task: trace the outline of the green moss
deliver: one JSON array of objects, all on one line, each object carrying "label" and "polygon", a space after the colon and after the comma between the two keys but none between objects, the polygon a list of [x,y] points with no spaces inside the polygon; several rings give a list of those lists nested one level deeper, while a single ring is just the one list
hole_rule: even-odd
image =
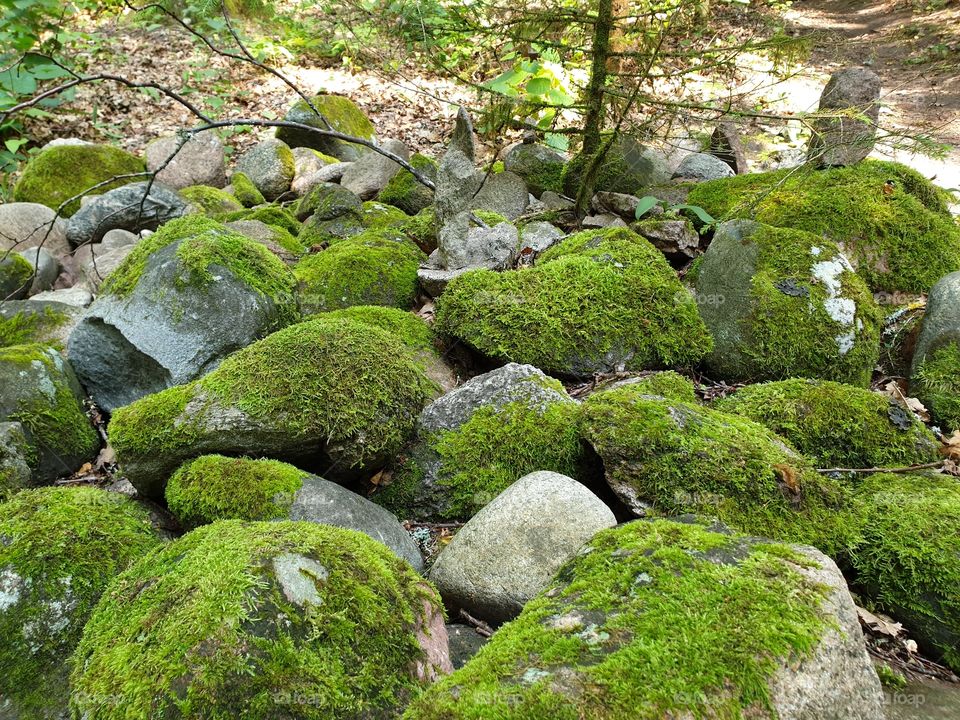
[{"label": "green moss", "polygon": [[359,213],[352,212],[329,220],[319,220],[314,217],[308,218],[303,224],[299,239],[307,248],[321,249],[325,246],[360,234],[365,231]]},{"label": "green moss", "polygon": [[398,241],[381,237],[373,230],[333,244],[322,252],[307,256],[296,265],[293,272],[300,284],[302,305],[306,311],[323,311],[358,305],[380,305],[409,309],[413,304],[417,290],[417,268],[427,257],[408,241]]},{"label": "green moss", "polygon": [[[330,128],[350,136],[370,140],[375,140],[375,128],[363,112],[348,98],[336,95],[320,94],[311,98],[311,103],[329,124]],[[354,160],[357,154],[368,151],[364,147],[295,128],[279,127],[276,132],[276,137],[284,141],[291,147],[309,147],[339,159]],[[286,120],[324,129],[328,127],[311,109],[304,100],[298,100],[287,114]]]},{"label": "green moss", "polygon": [[358,322],[385,330],[397,337],[406,345],[415,350],[434,350],[435,338],[430,326],[413,313],[395,308],[380,306],[353,306],[315,316],[317,318],[340,319]]},{"label": "green moss", "polygon": [[[67,145],[47,149],[32,159],[24,169],[13,191],[14,201],[39,203],[56,210],[66,201],[115,176],[133,174],[145,175],[145,166],[142,160],[118,148],[100,145]],[[143,176],[114,180],[94,190],[92,194],[101,194],[120,186],[143,179]],[[79,199],[68,203],[60,215],[70,217],[80,208]]]},{"label": "green moss", "polygon": [[[220,521],[200,528],[144,558],[113,582],[89,621],[74,658],[72,714],[96,720],[144,720],[155,717],[248,718],[252,720],[287,717],[307,720],[390,717],[422,688],[415,676],[415,664],[425,659],[414,632],[425,607],[439,608],[437,593],[388,548],[357,532],[312,523]],[[301,561],[291,579],[283,561]]]},{"label": "green moss", "polygon": [[234,172],[231,177],[230,183],[234,191],[234,195],[237,201],[243,206],[247,208],[251,208],[265,203],[266,199],[249,178],[243,172]]},{"label": "green moss", "polygon": [[793,379],[749,386],[714,404],[716,409],[750,418],[790,441],[793,446],[814,460],[821,467],[867,468],[876,467],[895,467],[933,462],[939,458],[939,445],[931,432],[907,410],[883,395],[864,389],[827,381]]},{"label": "green moss", "polygon": [[60,327],[70,319],[66,314],[49,307],[45,307],[38,312],[21,311],[8,317],[0,316],[0,347],[40,342],[48,337],[50,332]]},{"label": "green moss", "polygon": [[276,205],[268,205],[250,209],[235,211],[221,215],[217,219],[223,223],[241,220],[254,220],[262,222],[268,225],[279,227],[294,236],[300,235],[301,225],[292,213]]},{"label": "green moss", "polygon": [[34,270],[29,261],[22,256],[13,252],[5,251],[0,256],[0,302],[10,296],[16,297],[25,295],[34,277]]},{"label": "green moss", "polygon": [[[655,181],[657,173],[657,167],[644,148],[636,139],[624,134],[619,134],[606,151],[594,179],[594,190],[634,194],[642,187]],[[585,155],[581,152],[574,156],[563,168],[561,177],[565,194],[571,197],[576,197],[585,172],[596,155]],[[606,146],[610,133],[603,133],[603,141]]]},{"label": "green moss", "polygon": [[[192,448],[209,433],[217,433],[204,427],[206,407],[213,405],[238,409],[254,422],[259,420],[284,429],[290,445],[297,439],[336,448],[344,468],[355,467],[398,451],[412,432],[417,415],[437,389],[394,336],[373,326],[347,320],[320,318],[287,327],[227,357],[216,370],[188,385],[178,386],[144,398],[114,412],[109,428],[110,439],[121,465],[128,459],[161,457],[181,463],[192,456]],[[190,401],[195,401],[189,415],[186,411]]]},{"label": "green moss", "polygon": [[124,496],[92,488],[50,487],[21,491],[0,504],[0,564],[4,601],[0,614],[0,694],[13,705],[14,717],[32,720],[58,716],[66,707],[68,691],[66,659],[76,646],[85,623],[102,592],[117,573],[160,543],[145,509]]},{"label": "green moss", "polygon": [[882,314],[864,282],[854,273],[834,244],[810,233],[743,222],[733,227],[722,226],[712,246],[686,278],[694,283],[704,319],[716,340],[714,351],[706,360],[711,371],[726,381],[778,380],[793,377],[822,378],[866,387],[878,359]]},{"label": "green moss", "polygon": [[358,219],[362,217],[362,202],[358,196],[348,189],[334,183],[322,183],[314,188],[297,202],[295,210],[296,218],[303,220],[313,215],[315,221],[331,220],[344,215],[356,215]]},{"label": "green moss", "polygon": [[[410,215],[414,215],[433,204],[434,192],[423,185],[408,170],[400,170],[387,184],[380,192],[377,197],[379,201],[396,207]],[[410,164],[417,170],[432,180],[435,180],[438,166],[436,161],[419,153],[415,153],[410,160]]]},{"label": "green moss", "polygon": [[295,279],[283,263],[262,245],[230,230],[218,222],[198,215],[190,215],[167,223],[157,232],[140,242],[121,264],[104,282],[101,293],[127,297],[135,288],[145,270],[151,254],[178,241],[177,257],[182,267],[185,282],[204,285],[213,281],[214,277],[209,268],[214,265],[225,268],[239,280],[256,291],[277,302],[283,324],[295,321],[300,316],[295,299]]},{"label": "green moss", "polygon": [[745,175],[698,184],[690,193],[688,203],[705,208],[715,218],[751,217],[766,224],[809,231],[842,245],[859,273],[873,290],[925,292],[942,276],[960,268],[960,228],[947,211],[946,195],[913,170],[897,163],[868,160],[851,167],[808,172],[784,171]]},{"label": "green moss", "polygon": [[221,189],[203,185],[197,185],[181,189],[177,192],[189,202],[200,207],[207,216],[212,217],[225,213],[237,211],[242,209],[242,205],[235,196]]},{"label": "green moss", "polygon": [[857,507],[848,490],[835,480],[816,472],[809,462],[763,426],[745,418],[678,401],[651,398],[635,387],[626,386],[590,396],[585,402],[582,423],[583,436],[602,458],[608,483],[636,511],[663,517],[691,513],[713,516],[739,530],[772,539],[811,544],[830,554],[848,547],[857,539]]},{"label": "green moss", "polygon": [[369,201],[363,203],[361,213],[361,222],[365,228],[372,229],[400,228],[409,220],[409,216],[401,209],[381,202]]},{"label": "green moss", "polygon": [[15,369],[19,367],[24,374],[40,371],[43,379],[34,382],[43,383],[48,379],[52,385],[50,394],[35,392],[19,400],[16,408],[9,412],[9,419],[20,422],[28,432],[31,443],[38,451],[83,457],[94,455],[99,445],[99,438],[77,397],[65,378],[64,362],[57,350],[38,344],[28,344],[0,348],[0,365],[7,365]]},{"label": "green moss", "polygon": [[567,375],[588,375],[603,369],[638,370],[697,362],[711,348],[711,341],[691,296],[684,290],[662,255],[649,243],[627,229],[607,229],[577,233],[545,253],[533,268],[500,273],[484,270],[468,272],[452,280],[437,304],[437,331],[459,338],[491,358],[532,364],[546,372]]},{"label": "green moss", "polygon": [[510,170],[524,179],[531,193],[538,197],[545,191],[551,191],[559,194],[563,194],[563,172],[566,163],[554,152],[541,146],[526,144],[521,144],[509,152],[507,162]]},{"label": "green moss", "polygon": [[404,720],[526,720],[530,718],[630,720],[659,720],[663,718],[773,718],[769,686],[773,677],[811,654],[832,622],[823,607],[826,588],[802,574],[811,562],[788,547],[710,531],[700,526],[660,520],[634,522],[598,533],[558,574],[550,587],[526,605],[518,619],[503,626],[467,665],[428,689],[403,715]]},{"label": "green moss", "polygon": [[933,420],[945,430],[951,432],[960,429],[960,345],[950,341],[928,354],[919,365],[910,384],[911,393],[915,394],[930,410]]},{"label": "green moss", "polygon": [[182,466],[170,479],[166,487],[165,496],[169,508],[185,528],[190,529],[219,520],[231,519],[250,520],[270,520],[286,518],[295,494],[302,484],[305,473],[292,465],[270,459],[231,458],[220,455],[203,455]]},{"label": "green moss", "polygon": [[907,680],[905,676],[885,663],[881,662],[874,666],[882,685],[885,689],[894,691],[901,690],[907,685]]},{"label": "green moss", "polygon": [[628,380],[630,387],[635,388],[636,392],[695,404],[698,400],[694,384],[690,379],[672,371],[664,371],[652,373],[641,378]]},{"label": "green moss", "polygon": [[911,637],[917,640],[925,652],[941,658],[955,671],[960,671],[960,520],[960,483],[952,476],[879,474],[867,478],[858,490],[865,501],[865,516],[862,541],[850,555],[849,560],[855,575],[854,584],[881,609],[903,622]]}]

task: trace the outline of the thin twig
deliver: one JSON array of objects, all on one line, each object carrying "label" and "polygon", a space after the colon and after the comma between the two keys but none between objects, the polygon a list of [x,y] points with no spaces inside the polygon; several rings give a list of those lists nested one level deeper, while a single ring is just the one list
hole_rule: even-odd
[{"label": "thin twig", "polygon": [[909,473],[917,470],[939,468],[943,466],[944,460],[934,462],[903,467],[891,468],[878,467],[866,468],[829,468],[817,469],[817,472],[826,474],[833,473],[862,473],[866,474],[881,473]]}]

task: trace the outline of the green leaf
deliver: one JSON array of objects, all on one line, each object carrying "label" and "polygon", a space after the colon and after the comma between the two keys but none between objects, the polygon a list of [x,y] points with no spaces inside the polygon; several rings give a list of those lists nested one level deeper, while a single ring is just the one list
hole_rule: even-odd
[{"label": "green leaf", "polygon": [[659,199],[653,196],[645,196],[639,200],[635,210],[635,218],[639,219],[660,202]]},{"label": "green leaf", "polygon": [[547,93],[551,87],[551,82],[549,78],[543,77],[533,77],[526,85],[526,92],[531,95],[537,96],[541,96]]},{"label": "green leaf", "polygon": [[561,152],[566,152],[569,148],[569,140],[565,135],[554,133],[546,133],[544,137],[547,146],[552,148]]},{"label": "green leaf", "polygon": [[676,204],[669,209],[675,211],[688,210],[693,213],[704,223],[710,225],[716,223],[716,220],[706,211],[701,207],[693,205],[681,204]]}]

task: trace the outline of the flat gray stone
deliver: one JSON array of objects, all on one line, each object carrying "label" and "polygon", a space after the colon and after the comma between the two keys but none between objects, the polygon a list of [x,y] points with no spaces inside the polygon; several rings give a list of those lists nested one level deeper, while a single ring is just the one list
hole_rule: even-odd
[{"label": "flat gray stone", "polygon": [[114,229],[122,229],[135,232],[145,229],[155,230],[161,225],[186,213],[189,204],[173,190],[155,182],[147,192],[148,182],[139,182],[126,185],[95,197],[70,218],[67,227],[67,239],[75,248],[90,243],[99,243],[107,232]]},{"label": "flat gray stone", "polygon": [[[363,200],[369,200],[375,197],[402,168],[394,161],[376,152],[368,152],[344,171],[340,181],[341,185],[357,194]],[[392,139],[385,139],[379,146],[406,161],[410,160],[410,152],[406,145],[400,141]]]},{"label": "flat gray stone", "polygon": [[31,247],[43,247],[59,258],[70,252],[70,246],[67,241],[66,232],[67,223],[63,218],[57,217],[55,211],[39,203],[0,203],[0,251],[17,250],[24,250]]},{"label": "flat gray stone", "polygon": [[195,185],[203,185],[222,188],[226,185],[226,161],[224,147],[216,133],[211,130],[191,135],[180,148],[181,140],[176,136],[166,136],[155,139],[146,145],[145,156],[148,171],[154,172],[161,168],[156,176],[158,181],[176,190]]},{"label": "flat gray stone", "polygon": [[557,570],[600,530],[616,525],[616,519],[610,509],[589,490],[573,479],[555,472],[539,471],[520,478],[476,514],[441,552],[428,575],[440,592],[448,609],[463,608],[476,617],[495,623],[507,621],[517,616],[527,602],[547,587]]},{"label": "flat gray stone", "polygon": [[423,560],[416,544],[394,515],[384,508],[337,484],[312,475],[305,478],[301,487],[296,493],[287,515],[290,520],[307,521],[355,530],[365,534],[390,548],[394,553],[408,562],[420,573],[423,569]]},{"label": "flat gray stone", "polygon": [[673,179],[683,178],[688,180],[705,181],[735,176],[734,170],[722,160],[708,153],[691,153],[683,158],[673,175]]}]

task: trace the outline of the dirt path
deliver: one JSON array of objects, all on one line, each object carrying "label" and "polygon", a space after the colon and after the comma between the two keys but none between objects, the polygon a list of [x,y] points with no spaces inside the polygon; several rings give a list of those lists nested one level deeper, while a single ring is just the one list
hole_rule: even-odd
[{"label": "dirt path", "polygon": [[881,77],[884,90],[881,123],[889,128],[912,134],[924,133],[939,141],[953,146],[945,160],[940,161],[899,151],[877,153],[908,163],[946,187],[960,187],[960,0],[798,0],[785,14],[788,28],[799,33],[816,33],[817,39],[809,64],[808,78],[824,80],[829,73],[844,66],[867,64]]}]

